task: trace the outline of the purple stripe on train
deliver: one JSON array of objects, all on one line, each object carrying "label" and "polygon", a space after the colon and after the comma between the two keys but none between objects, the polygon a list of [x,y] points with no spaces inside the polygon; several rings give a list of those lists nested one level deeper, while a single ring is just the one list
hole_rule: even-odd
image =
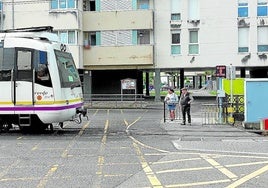
[{"label": "purple stripe on train", "polygon": [[70,105],[64,106],[21,106],[5,107],[0,107],[0,111],[54,111],[65,110],[74,108],[78,108],[83,106],[83,103],[79,103],[77,104]]}]

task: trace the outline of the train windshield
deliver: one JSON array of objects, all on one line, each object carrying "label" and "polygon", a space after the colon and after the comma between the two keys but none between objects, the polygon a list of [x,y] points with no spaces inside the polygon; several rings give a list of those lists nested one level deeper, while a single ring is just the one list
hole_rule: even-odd
[{"label": "train windshield", "polygon": [[56,59],[59,71],[60,78],[61,80],[61,84],[63,88],[72,87],[70,88],[82,86],[81,85],[79,75],[79,74],[76,68],[71,54],[66,52],[58,51],[60,50],[55,50]]}]

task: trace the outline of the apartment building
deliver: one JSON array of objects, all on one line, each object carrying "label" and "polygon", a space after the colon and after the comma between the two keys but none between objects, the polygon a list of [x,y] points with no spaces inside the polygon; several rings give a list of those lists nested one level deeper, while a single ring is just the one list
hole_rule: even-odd
[{"label": "apartment building", "polygon": [[[143,72],[155,72],[155,84],[157,97],[159,96],[160,86],[160,72],[178,72],[181,88],[184,77],[189,71],[195,72],[215,70],[216,65],[233,66],[241,73],[241,77],[245,77],[245,72],[249,71],[251,77],[267,77],[268,63],[267,59],[268,47],[268,0],[228,0],[224,1],[218,0],[41,0],[2,0],[1,9],[1,28],[5,29],[49,25],[54,26],[54,32],[58,34],[63,43],[68,44],[73,53],[77,66],[83,76],[85,93],[121,93],[121,79],[130,78],[137,80],[137,93],[143,93]],[[200,78],[195,76],[194,81],[201,83]]]}]

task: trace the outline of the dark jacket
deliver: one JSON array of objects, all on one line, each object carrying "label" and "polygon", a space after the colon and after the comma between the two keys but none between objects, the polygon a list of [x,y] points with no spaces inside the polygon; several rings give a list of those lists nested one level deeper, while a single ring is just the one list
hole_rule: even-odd
[{"label": "dark jacket", "polygon": [[181,94],[180,101],[180,105],[185,106],[190,106],[190,103],[194,100],[192,96],[191,96],[189,92],[188,91],[185,95]]}]

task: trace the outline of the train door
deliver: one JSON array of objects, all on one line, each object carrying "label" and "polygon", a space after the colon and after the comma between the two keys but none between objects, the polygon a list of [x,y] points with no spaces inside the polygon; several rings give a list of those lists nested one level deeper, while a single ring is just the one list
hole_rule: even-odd
[{"label": "train door", "polygon": [[34,89],[33,84],[34,80],[33,61],[32,63],[33,55],[33,51],[29,49],[20,48],[16,48],[15,53],[16,51],[15,58],[16,56],[15,67],[14,71],[15,69],[14,86],[15,84],[14,91],[14,105],[25,106],[30,106],[34,104]]}]

